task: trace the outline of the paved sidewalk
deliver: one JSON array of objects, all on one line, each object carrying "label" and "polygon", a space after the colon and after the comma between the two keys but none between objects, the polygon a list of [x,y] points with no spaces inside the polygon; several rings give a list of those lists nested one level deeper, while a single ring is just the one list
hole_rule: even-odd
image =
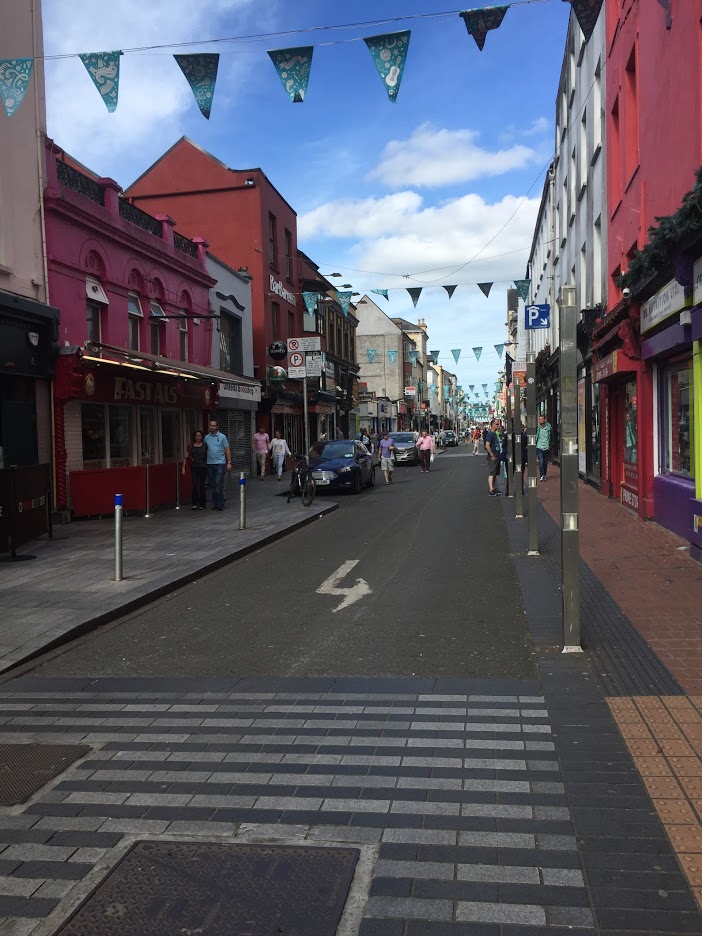
[{"label": "paved sidewalk", "polygon": [[124,582],[114,582],[114,522],[110,520],[88,520],[55,527],[54,540],[44,537],[19,551],[37,556],[33,561],[0,564],[0,672],[95,624],[107,621],[190,580],[204,572],[231,561],[337,509],[338,504],[328,498],[318,498],[306,509],[297,498],[289,504],[279,495],[284,485],[268,478],[265,482],[251,481],[247,484],[247,530],[239,531],[239,497],[238,482],[228,488],[228,508],[223,512],[193,512],[188,504],[180,510],[163,510],[148,518],[136,515],[124,519]]},{"label": "paved sidewalk", "polygon": [[[591,486],[580,483],[580,552],[582,558],[652,649],[688,693],[702,694],[702,565],[689,557],[688,544],[656,523],[641,521],[622,505],[601,495]],[[560,484],[558,467],[549,466],[548,480],[537,487],[540,501],[555,521],[560,525]]]}]

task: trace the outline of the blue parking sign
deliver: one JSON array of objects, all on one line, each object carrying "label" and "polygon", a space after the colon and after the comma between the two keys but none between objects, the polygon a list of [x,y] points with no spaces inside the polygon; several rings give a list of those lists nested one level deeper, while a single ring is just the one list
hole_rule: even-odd
[{"label": "blue parking sign", "polygon": [[550,327],[550,304],[534,304],[525,306],[525,330],[532,330]]}]

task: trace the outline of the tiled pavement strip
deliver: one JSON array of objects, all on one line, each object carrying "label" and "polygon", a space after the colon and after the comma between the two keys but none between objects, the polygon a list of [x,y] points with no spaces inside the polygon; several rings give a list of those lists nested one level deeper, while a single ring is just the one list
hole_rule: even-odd
[{"label": "tiled pavement strip", "polygon": [[0,920],[0,935],[50,935],[135,838],[173,837],[227,841],[266,839],[314,843],[355,842],[378,853],[360,936],[527,936],[632,932],[699,933],[702,927],[693,899],[600,695],[574,671],[546,674],[545,691],[560,700],[549,717],[537,682],[486,680],[368,680],[314,680],[220,680],[218,692],[195,680],[56,680],[23,678],[0,686],[1,741],[87,741],[96,749],[27,804],[0,814]]}]

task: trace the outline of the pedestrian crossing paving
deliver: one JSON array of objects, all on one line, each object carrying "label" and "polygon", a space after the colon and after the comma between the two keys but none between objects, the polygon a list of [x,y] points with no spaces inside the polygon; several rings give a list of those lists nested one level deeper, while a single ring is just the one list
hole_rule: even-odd
[{"label": "pedestrian crossing paving", "polygon": [[320,843],[351,842],[374,849],[375,862],[360,935],[433,933],[426,925],[445,924],[440,933],[466,933],[466,923],[493,926],[484,932],[498,934],[515,924],[525,933],[576,926],[585,934],[594,924],[544,699],[540,695],[295,692],[204,692],[10,691],[0,693],[0,742],[84,742],[92,751],[22,807],[0,810],[0,921],[0,934],[53,933],[99,861],[106,870],[135,836],[152,840],[162,836],[234,841],[253,836]]}]

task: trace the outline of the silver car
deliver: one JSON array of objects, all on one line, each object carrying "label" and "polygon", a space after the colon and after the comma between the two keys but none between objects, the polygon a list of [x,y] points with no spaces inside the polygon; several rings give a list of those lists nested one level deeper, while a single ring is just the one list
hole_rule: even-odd
[{"label": "silver car", "polygon": [[415,436],[413,432],[405,431],[398,431],[389,433],[389,437],[393,442],[395,448],[394,455],[397,464],[418,464],[418,452],[416,446]]}]

